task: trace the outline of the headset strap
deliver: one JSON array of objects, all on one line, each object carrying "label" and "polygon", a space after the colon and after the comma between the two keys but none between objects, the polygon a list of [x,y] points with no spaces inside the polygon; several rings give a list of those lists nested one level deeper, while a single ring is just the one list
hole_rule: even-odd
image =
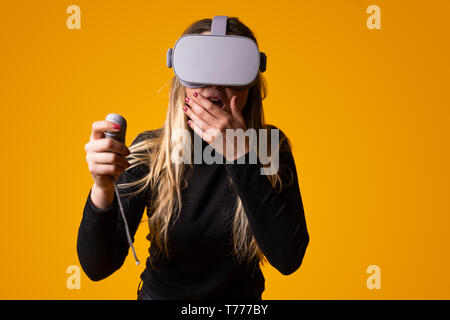
[{"label": "headset strap", "polygon": [[227,23],[228,16],[215,16],[212,21],[211,32],[212,35],[226,35],[226,31]]}]

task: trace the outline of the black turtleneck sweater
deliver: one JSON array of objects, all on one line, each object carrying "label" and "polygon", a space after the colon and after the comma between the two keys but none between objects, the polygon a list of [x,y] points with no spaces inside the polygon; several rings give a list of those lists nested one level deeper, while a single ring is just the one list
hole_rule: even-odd
[{"label": "black turtleneck sweater", "polygon": [[[237,194],[241,199],[254,238],[270,264],[286,276],[298,269],[302,262],[309,239],[293,156],[287,143],[282,145],[279,155],[279,174],[282,181],[281,193],[273,188],[266,176],[260,174],[261,163],[251,164],[248,157],[252,151],[243,156],[246,164],[232,163],[214,164],[194,164],[188,176],[188,187],[182,190],[182,209],[178,219],[169,233],[170,258],[166,259],[162,254],[157,254],[156,244],[151,243],[145,269],[141,275],[144,293],[155,299],[260,299],[265,288],[265,280],[257,261],[251,264],[239,263],[231,253],[233,247],[232,238],[232,227]],[[121,267],[129,250],[116,196],[109,209],[96,208],[91,201],[89,191],[78,233],[77,250],[80,263],[87,276],[94,281],[106,278]],[[133,241],[136,231],[153,195],[147,190],[133,197],[120,196]],[[139,179],[148,173],[148,165],[141,164],[126,171],[119,176],[118,184]],[[137,136],[132,144],[154,135],[156,131],[145,131]],[[131,187],[119,189],[121,195],[138,189]],[[203,149],[209,144],[201,140]]]}]

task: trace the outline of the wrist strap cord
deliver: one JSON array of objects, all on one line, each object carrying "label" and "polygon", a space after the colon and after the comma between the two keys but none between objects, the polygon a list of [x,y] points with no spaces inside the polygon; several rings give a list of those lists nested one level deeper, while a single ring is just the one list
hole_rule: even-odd
[{"label": "wrist strap cord", "polygon": [[116,182],[115,182],[113,178],[115,192],[116,194],[122,219],[124,223],[126,235],[128,243],[132,250],[136,264],[137,265],[141,264],[140,263],[139,259],[137,257],[132,241],[131,236],[129,231],[129,227],[126,218],[121,201],[120,196]]}]

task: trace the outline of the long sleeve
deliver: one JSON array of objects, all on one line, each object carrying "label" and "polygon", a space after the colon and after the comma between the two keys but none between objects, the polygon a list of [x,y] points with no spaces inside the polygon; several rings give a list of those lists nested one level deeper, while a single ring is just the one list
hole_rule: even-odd
[{"label": "long sleeve", "polygon": [[[90,279],[94,281],[98,281],[107,277],[117,270],[122,266],[129,251],[129,247],[126,236],[124,224],[122,220],[117,198],[115,193],[113,202],[108,208],[102,209],[95,207],[91,200],[91,191],[90,189],[85,205],[81,222],[78,230],[77,247],[78,257],[83,270]],[[130,234],[134,243],[134,236],[137,230],[147,204],[148,194],[147,190],[134,196],[124,195],[138,189],[138,186],[126,188],[118,188],[125,215],[130,229]],[[148,168],[144,164],[140,164],[130,168],[119,176],[117,184],[134,181],[142,177],[148,172]],[[144,138],[144,134],[140,133],[132,143],[132,145],[140,141]]]},{"label": "long sleeve", "polygon": [[[288,144],[283,144],[279,153],[279,174],[283,184],[282,189],[279,193],[274,189],[266,176],[260,173],[261,163],[258,159],[256,164],[248,163],[252,153],[256,156],[252,150],[241,157],[245,159],[245,164],[234,163],[225,163],[226,170],[231,178],[235,189],[242,202],[253,234],[258,245],[270,263],[284,275],[288,275],[296,271],[301,265],[309,240],[302,200],[299,188],[295,163]],[[280,130],[280,135],[284,134]]]}]

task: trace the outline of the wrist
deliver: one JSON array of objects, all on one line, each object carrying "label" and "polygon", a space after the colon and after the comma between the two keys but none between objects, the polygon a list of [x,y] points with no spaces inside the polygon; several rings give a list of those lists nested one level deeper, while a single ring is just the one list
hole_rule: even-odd
[{"label": "wrist", "polygon": [[110,207],[113,202],[115,193],[114,186],[110,187],[100,187],[94,183],[91,190],[91,201],[93,205],[97,208],[105,210]]},{"label": "wrist", "polygon": [[109,192],[114,191],[114,184],[103,186],[97,185],[95,182],[92,187],[92,190],[95,190],[101,192]]}]

